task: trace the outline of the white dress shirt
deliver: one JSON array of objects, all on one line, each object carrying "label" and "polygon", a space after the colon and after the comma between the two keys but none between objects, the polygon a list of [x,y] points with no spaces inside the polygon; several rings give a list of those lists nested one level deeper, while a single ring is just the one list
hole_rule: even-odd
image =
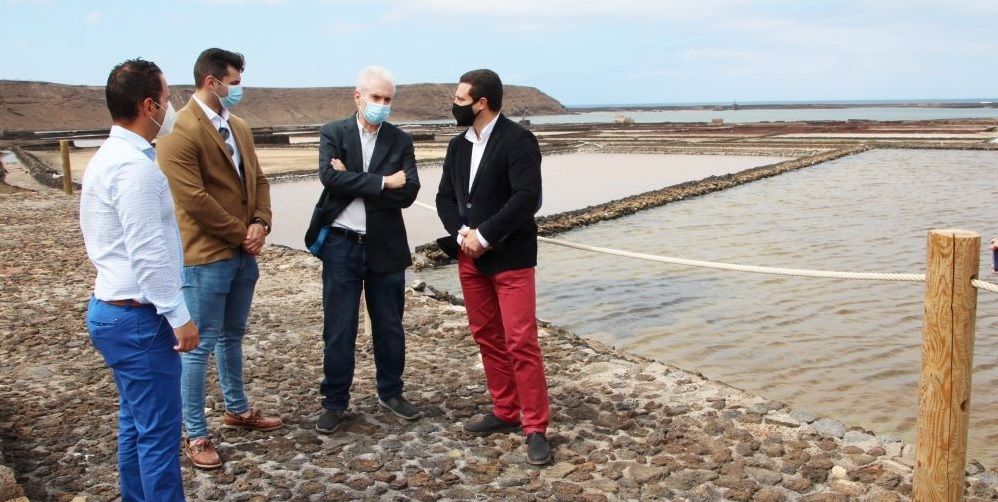
[{"label": "white dress shirt", "polygon": [[119,126],[113,126],[107,139],[88,164],[83,178],[80,208],[80,223],[88,255],[97,270],[94,295],[98,300],[131,300],[153,304],[174,328],[182,326],[191,319],[181,292],[183,255],[179,230],[175,219],[173,202],[167,180],[155,163],[155,150],[150,143],[137,134]]},{"label": "white dress shirt", "polygon": [[[366,234],[366,207],[362,197],[356,197],[340,214],[333,222],[332,226],[348,229],[361,234]],[[372,133],[368,132],[358,118],[357,122],[362,150],[363,166],[363,172],[369,172],[370,164],[374,150],[381,127],[381,125]],[[382,178],[382,189],[384,186],[384,181]]]},{"label": "white dress shirt", "polygon": [[218,114],[194,95],[192,97],[200,106],[211,122],[216,131],[223,127],[229,130],[228,138],[224,141],[232,147],[233,154],[231,156],[236,173],[242,179],[243,175],[239,168],[241,157],[230,126],[228,120],[230,115],[227,109],[223,105],[221,114]]},{"label": "white dress shirt", "polygon": [[[487,143],[496,124],[500,114],[497,114],[495,118],[491,121],[483,128],[480,137],[476,132],[474,127],[469,127],[465,135],[465,139],[472,143],[472,148],[471,161],[469,175],[469,194],[474,184],[476,174],[479,168]],[[488,247],[490,242],[478,231],[478,239],[484,247]],[[463,243],[464,236],[459,233],[457,239],[459,245]],[[463,225],[462,230],[469,230],[469,227]]]}]

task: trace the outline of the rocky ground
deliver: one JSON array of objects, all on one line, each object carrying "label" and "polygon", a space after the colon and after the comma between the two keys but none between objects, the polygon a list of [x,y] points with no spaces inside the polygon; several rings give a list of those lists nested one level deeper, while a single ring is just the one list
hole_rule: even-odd
[{"label": "rocky ground", "polygon": [[[551,437],[557,462],[545,468],[525,467],[522,437],[513,434],[474,439],[461,433],[461,422],[490,409],[476,347],[468,334],[464,309],[409,289],[405,325],[408,335],[407,396],[423,407],[426,417],[411,424],[380,411],[375,400],[370,338],[361,335],[350,417],[344,429],[331,436],[318,435],[312,427],[320,409],[317,393],[321,364],[319,262],[305,253],[270,247],[261,258],[262,273],[245,343],[247,390],[255,404],[284,418],[288,426],[272,433],[214,430],[226,467],[213,472],[196,471],[184,461],[185,484],[190,499],[238,501],[367,499],[372,500],[909,500],[911,495],[913,448],[892,437],[880,436],[772,402],[663,364],[620,353],[549,325],[542,329],[552,404]],[[77,198],[54,193],[0,195],[0,438],[1,444],[0,501],[19,495],[9,467],[30,500],[114,500],[117,496],[115,444],[117,399],[111,374],[89,342],[83,321],[94,272],[87,262],[77,224]],[[998,500],[998,472],[969,463],[966,500]],[[209,397],[211,423],[217,425],[223,408],[215,383]]]}]

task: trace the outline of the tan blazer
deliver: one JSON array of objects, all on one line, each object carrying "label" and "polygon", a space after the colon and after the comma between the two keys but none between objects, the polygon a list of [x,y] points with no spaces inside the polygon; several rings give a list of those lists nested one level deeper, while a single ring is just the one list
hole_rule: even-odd
[{"label": "tan blazer", "polygon": [[177,120],[172,133],[157,140],[157,161],[169,182],[175,205],[175,211],[183,242],[185,265],[201,265],[233,257],[246,236],[248,225],[256,218],[260,218],[270,227],[271,221],[269,183],[260,168],[256,154],[251,129],[242,119],[230,114],[228,122],[242,159],[245,183],[240,179],[220,133],[215,128],[193,97],[178,113]]}]

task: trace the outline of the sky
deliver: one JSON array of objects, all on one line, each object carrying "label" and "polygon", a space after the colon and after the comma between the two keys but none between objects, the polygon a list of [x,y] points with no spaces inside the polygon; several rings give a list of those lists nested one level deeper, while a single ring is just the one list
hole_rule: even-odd
[{"label": "sky", "polygon": [[246,87],[313,87],[354,85],[358,71],[367,65],[381,65],[394,72],[397,84],[454,82],[467,70],[485,67],[497,71],[505,83],[534,86],[567,105],[885,99],[929,99],[992,98],[998,96],[998,0],[619,0],[592,2],[579,0],[178,0],[169,2],[109,0],[0,0],[0,79],[103,85],[113,65],[136,56],[158,63],[171,84],[193,84],[192,64],[203,48],[219,47],[244,53],[247,63],[243,79]]}]

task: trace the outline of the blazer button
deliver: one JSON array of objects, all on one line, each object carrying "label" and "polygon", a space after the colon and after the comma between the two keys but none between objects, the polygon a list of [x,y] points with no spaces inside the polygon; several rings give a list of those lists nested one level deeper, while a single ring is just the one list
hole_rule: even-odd
[{"label": "blazer button", "polygon": [[466,204],[466,208],[469,209],[473,208],[472,207],[472,203],[471,202],[467,202]]}]

